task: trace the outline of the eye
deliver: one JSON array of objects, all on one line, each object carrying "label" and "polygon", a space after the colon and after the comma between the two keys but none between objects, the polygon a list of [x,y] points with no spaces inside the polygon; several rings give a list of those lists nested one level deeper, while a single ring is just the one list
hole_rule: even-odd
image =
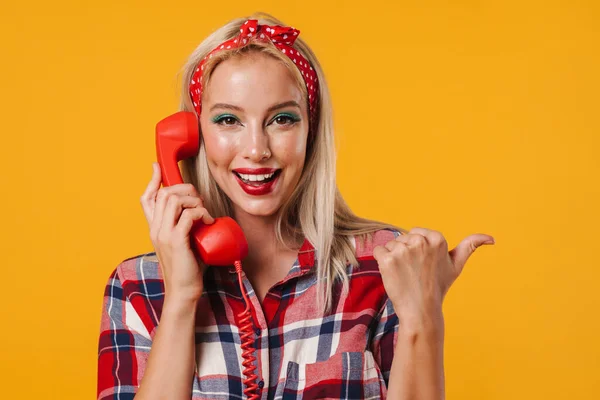
[{"label": "eye", "polygon": [[230,114],[226,114],[222,115],[219,115],[212,119],[212,122],[221,125],[229,125],[227,126],[235,125],[238,121],[238,119],[234,116]]},{"label": "eye", "polygon": [[299,117],[293,114],[285,113],[281,113],[276,116],[273,120],[277,125],[291,125],[299,121],[300,119]]}]

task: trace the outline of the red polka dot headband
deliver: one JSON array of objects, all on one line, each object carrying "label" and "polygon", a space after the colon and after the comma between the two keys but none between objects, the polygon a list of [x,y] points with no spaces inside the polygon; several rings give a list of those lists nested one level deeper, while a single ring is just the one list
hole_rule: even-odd
[{"label": "red polka dot headband", "polygon": [[309,104],[310,119],[314,118],[316,109],[316,102],[318,94],[318,83],[316,73],[304,56],[292,46],[301,31],[291,27],[259,25],[257,20],[248,20],[241,26],[239,36],[224,42],[215,48],[200,61],[192,76],[190,84],[189,91],[193,104],[198,116],[201,114],[202,82],[202,75],[205,62],[212,57],[214,53],[224,49],[239,48],[243,47],[250,42],[251,37],[260,40],[270,40],[282,53],[287,55],[299,69],[304,79],[307,88]]}]

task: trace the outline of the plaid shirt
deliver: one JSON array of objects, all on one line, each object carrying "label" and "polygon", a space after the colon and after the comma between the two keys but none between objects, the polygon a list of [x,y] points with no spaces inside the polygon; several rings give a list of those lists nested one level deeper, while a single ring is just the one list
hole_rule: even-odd
[{"label": "plaid shirt", "polygon": [[[353,240],[359,266],[348,268],[350,289],[347,295],[335,290],[332,312],[324,315],[317,310],[315,302],[317,293],[316,276],[314,269],[315,251],[309,242],[305,241],[293,266],[285,278],[269,289],[261,305],[246,276],[244,283],[253,306],[253,322],[255,327],[256,371],[261,399],[298,399],[302,398],[373,399],[385,398],[394,351],[399,321],[386,295],[377,263],[372,254],[373,248],[397,237],[401,232],[384,229],[375,233],[372,241],[362,246],[359,241]],[[133,399],[143,375],[155,332],[159,323],[164,297],[164,287],[160,268],[154,252],[125,260],[112,272],[105,290],[99,343],[97,399]],[[241,354],[237,316],[246,307],[233,269],[212,267],[207,269],[204,279],[205,292],[199,301],[196,316],[196,371],[192,385],[192,399],[244,399]]]}]

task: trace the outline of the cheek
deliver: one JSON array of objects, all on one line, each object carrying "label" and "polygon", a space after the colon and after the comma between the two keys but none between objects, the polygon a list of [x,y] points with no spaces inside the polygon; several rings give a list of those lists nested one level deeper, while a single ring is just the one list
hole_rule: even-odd
[{"label": "cheek", "polygon": [[235,155],[238,144],[235,140],[224,135],[219,135],[209,131],[203,134],[202,138],[205,148],[209,165],[214,166],[228,166],[231,160]]},{"label": "cheek", "polygon": [[302,135],[297,135],[283,138],[277,142],[278,153],[281,160],[285,162],[290,165],[297,164],[303,165],[306,151],[306,137],[302,137]]}]

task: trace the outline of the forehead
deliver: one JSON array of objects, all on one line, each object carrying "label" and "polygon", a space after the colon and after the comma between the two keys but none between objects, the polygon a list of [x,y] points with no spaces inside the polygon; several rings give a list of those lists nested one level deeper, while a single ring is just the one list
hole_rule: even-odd
[{"label": "forehead", "polygon": [[292,100],[302,104],[303,93],[298,86],[299,84],[289,69],[281,61],[269,56],[261,54],[247,54],[225,60],[215,67],[204,92],[202,101],[206,105],[210,103],[229,103],[245,108],[270,106],[275,103]]}]

